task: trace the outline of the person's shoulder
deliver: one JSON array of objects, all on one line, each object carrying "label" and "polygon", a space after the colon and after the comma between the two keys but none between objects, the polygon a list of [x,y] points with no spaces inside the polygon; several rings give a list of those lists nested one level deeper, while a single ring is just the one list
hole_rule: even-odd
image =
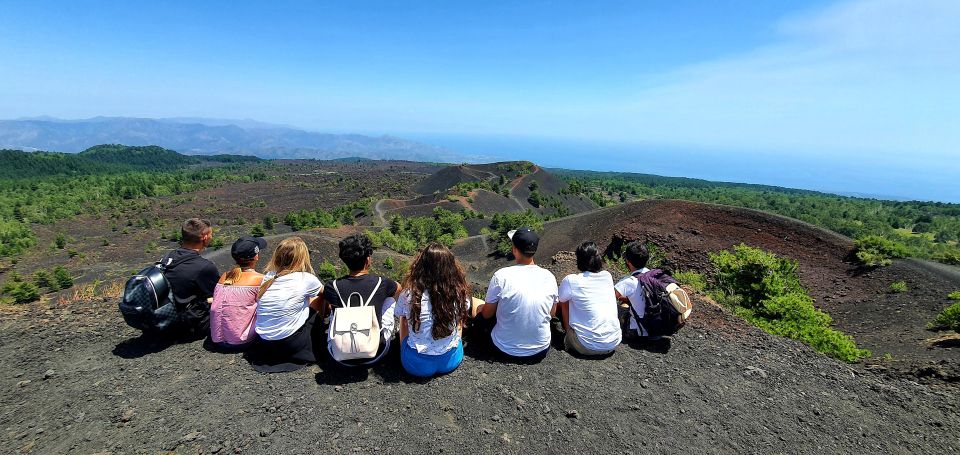
[{"label": "person's shoulder", "polygon": [[631,275],[627,275],[619,280],[617,282],[618,285],[625,284],[638,281],[637,280],[637,278]]},{"label": "person's shoulder", "polygon": [[508,267],[503,267],[495,271],[493,275],[494,278],[501,279],[510,276],[516,270],[515,266],[506,266]]},{"label": "person's shoulder", "polygon": [[561,283],[567,282],[568,283],[573,283],[578,281],[582,275],[580,274],[567,274],[561,281]]},{"label": "person's shoulder", "polygon": [[212,270],[217,273],[220,273],[215,263],[208,259],[203,257],[198,254],[199,262],[203,268],[208,270]]},{"label": "person's shoulder", "polygon": [[556,282],[556,278],[553,272],[548,269],[542,267],[538,265],[536,265],[537,273],[539,273],[542,277],[546,278],[548,277]]},{"label": "person's shoulder", "polygon": [[380,279],[382,283],[388,285],[393,286],[397,286],[398,282],[387,276],[383,275],[371,275],[372,279],[375,281],[376,279]]},{"label": "person's shoulder", "polygon": [[297,279],[311,282],[315,282],[322,283],[322,281],[315,275],[308,272],[304,272],[300,271],[302,272],[297,272],[291,273],[287,275],[293,279]]},{"label": "person's shoulder", "polygon": [[600,272],[597,272],[590,274],[598,279],[613,281],[613,277],[611,273],[609,271],[605,270],[601,270]]}]

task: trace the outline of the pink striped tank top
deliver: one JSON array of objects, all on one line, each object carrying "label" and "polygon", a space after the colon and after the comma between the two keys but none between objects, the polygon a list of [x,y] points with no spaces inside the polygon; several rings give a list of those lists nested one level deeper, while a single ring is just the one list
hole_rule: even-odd
[{"label": "pink striped tank top", "polygon": [[211,338],[214,342],[229,345],[245,345],[257,337],[254,331],[257,305],[256,298],[260,286],[249,286],[227,285],[218,282],[215,289],[210,309],[210,322]]}]

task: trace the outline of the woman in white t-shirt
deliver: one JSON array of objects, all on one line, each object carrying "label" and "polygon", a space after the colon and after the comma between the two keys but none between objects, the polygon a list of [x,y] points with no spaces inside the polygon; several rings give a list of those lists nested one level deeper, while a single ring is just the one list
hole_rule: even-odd
[{"label": "woman in white t-shirt", "polygon": [[614,351],[621,341],[622,336],[618,318],[618,311],[613,280],[609,272],[602,270],[603,262],[597,245],[593,242],[585,242],[576,249],[577,266],[581,273],[568,275],[562,281],[559,287],[559,299],[563,323],[566,333],[564,340],[566,349],[588,356],[606,355]]},{"label": "woman in white t-shirt", "polygon": [[312,345],[311,330],[315,314],[322,302],[323,285],[315,275],[310,260],[308,248],[301,238],[296,236],[284,239],[277,247],[268,266],[265,280],[258,293],[255,330],[260,339],[250,360],[257,371],[268,372],[293,371],[315,361]]},{"label": "woman in white t-shirt", "polygon": [[471,300],[470,288],[463,268],[448,248],[440,243],[431,243],[421,251],[413,261],[402,285],[403,289],[394,314],[400,318],[401,352],[401,362],[405,370],[413,376],[428,377],[451,372],[463,362],[463,345],[461,337],[463,323],[468,317]]}]

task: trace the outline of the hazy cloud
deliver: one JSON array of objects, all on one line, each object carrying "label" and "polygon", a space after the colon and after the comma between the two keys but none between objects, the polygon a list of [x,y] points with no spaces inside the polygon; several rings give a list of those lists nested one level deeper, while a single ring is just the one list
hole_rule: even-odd
[{"label": "hazy cloud", "polygon": [[953,0],[877,0],[840,3],[815,13],[789,18],[775,26],[781,41],[735,57],[693,65],[655,78],[662,83],[624,96],[623,103],[575,110],[567,114],[577,116],[584,133],[601,131],[621,141],[695,145],[716,148],[777,151],[790,150],[813,152],[877,153],[914,152],[931,156],[956,156],[960,132],[960,2]]}]

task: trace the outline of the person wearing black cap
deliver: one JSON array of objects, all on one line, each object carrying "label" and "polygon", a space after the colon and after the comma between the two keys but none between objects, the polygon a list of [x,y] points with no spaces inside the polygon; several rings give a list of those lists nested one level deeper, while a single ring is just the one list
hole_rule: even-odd
[{"label": "person wearing black cap", "polygon": [[231,253],[236,265],[232,269],[221,276],[215,289],[210,309],[210,333],[212,341],[223,347],[229,348],[246,346],[256,338],[254,323],[256,315],[257,294],[262,283],[264,275],[256,271],[255,267],[260,258],[261,251],[266,251],[267,243],[262,237],[242,237],[232,244]]},{"label": "person wearing black cap", "polygon": [[533,259],[539,244],[539,236],[528,226],[507,233],[512,243],[512,251],[516,265],[499,269],[491,279],[484,303],[475,308],[475,324],[483,334],[491,324],[490,339],[495,350],[508,360],[527,362],[538,362],[548,354],[551,340],[550,321],[555,312],[558,295],[557,280],[551,272],[536,265]]}]

